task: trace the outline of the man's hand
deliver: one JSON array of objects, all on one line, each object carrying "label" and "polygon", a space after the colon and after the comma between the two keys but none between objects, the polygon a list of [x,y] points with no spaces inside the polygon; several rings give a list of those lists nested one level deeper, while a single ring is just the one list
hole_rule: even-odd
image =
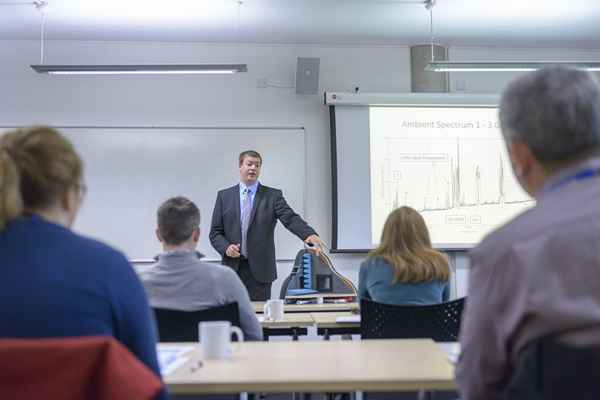
[{"label": "man's hand", "polygon": [[228,246],[225,253],[228,257],[233,258],[239,258],[240,256],[240,245],[238,244],[232,244]]},{"label": "man's hand", "polygon": [[314,254],[320,257],[322,257],[324,250],[325,245],[324,244],[320,237],[314,234],[306,238],[304,242],[309,245],[308,250],[309,251]]}]

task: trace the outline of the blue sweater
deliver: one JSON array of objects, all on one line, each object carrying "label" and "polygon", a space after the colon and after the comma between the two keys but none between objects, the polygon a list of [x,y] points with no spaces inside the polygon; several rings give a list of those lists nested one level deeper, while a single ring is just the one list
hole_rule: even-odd
[{"label": "blue sweater", "polygon": [[394,285],[392,285],[395,276],[393,267],[380,257],[376,257],[365,260],[360,266],[359,279],[359,298],[368,298],[379,303],[403,305],[424,305],[441,303],[448,300],[449,294],[448,283],[437,280],[429,282],[407,284],[398,282]]},{"label": "blue sweater", "polygon": [[66,228],[46,221],[35,215],[14,220],[0,234],[0,338],[29,338],[107,335],[115,337],[160,377],[156,351],[156,329],[144,291],[136,275],[124,255],[99,242],[78,235]]}]

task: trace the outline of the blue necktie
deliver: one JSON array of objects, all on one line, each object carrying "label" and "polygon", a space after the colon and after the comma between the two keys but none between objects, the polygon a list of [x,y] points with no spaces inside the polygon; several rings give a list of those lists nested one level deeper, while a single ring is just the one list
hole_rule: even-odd
[{"label": "blue necktie", "polygon": [[245,257],[247,257],[247,234],[250,218],[252,208],[251,199],[252,190],[247,187],[244,191],[244,195],[242,204],[241,217],[241,232],[242,236],[241,247],[241,254]]}]

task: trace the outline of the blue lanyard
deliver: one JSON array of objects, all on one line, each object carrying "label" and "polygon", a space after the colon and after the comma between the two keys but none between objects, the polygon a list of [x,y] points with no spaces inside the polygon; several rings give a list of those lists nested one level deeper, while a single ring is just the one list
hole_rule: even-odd
[{"label": "blue lanyard", "polygon": [[576,181],[580,181],[595,177],[600,175],[600,169],[590,169],[588,168],[577,173],[573,175],[568,176],[561,180],[556,183],[549,188],[550,192],[569,183]]}]

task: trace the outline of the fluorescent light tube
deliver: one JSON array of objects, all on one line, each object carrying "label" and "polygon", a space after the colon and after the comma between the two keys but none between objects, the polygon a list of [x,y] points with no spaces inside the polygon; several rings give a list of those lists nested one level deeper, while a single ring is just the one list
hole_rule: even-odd
[{"label": "fluorescent light tube", "polygon": [[588,70],[591,71],[600,71],[600,62],[565,62],[555,61],[533,62],[453,62],[442,61],[438,62],[430,62],[425,68],[426,71],[437,72],[495,72],[518,71],[533,71],[548,66],[562,66]]},{"label": "fluorescent light tube", "polygon": [[188,64],[158,65],[154,65],[30,65],[36,72],[54,75],[91,75],[124,74],[231,74],[241,72],[247,72],[247,64]]}]

